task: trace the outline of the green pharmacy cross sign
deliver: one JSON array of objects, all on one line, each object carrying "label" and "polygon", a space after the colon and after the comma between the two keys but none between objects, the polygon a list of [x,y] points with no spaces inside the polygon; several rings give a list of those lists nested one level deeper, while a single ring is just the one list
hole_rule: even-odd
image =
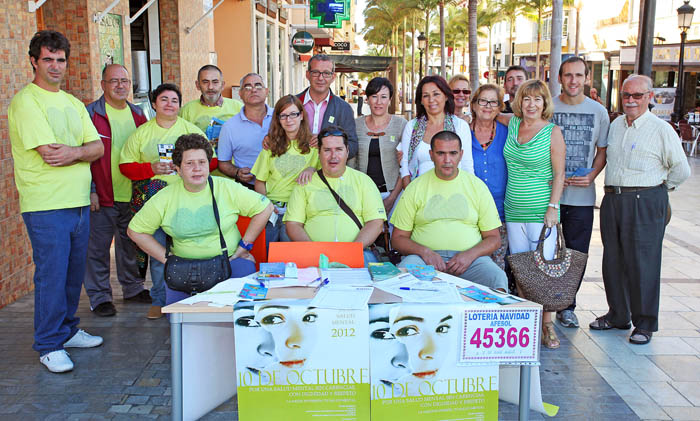
[{"label": "green pharmacy cross sign", "polygon": [[310,15],[311,19],[317,20],[319,28],[342,28],[342,21],[349,20],[350,18],[350,0],[310,0]]}]

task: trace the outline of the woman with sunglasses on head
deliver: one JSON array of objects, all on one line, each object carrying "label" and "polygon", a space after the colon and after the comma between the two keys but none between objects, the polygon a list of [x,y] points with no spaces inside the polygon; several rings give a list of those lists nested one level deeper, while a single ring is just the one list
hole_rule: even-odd
[{"label": "woman with sunglasses on head", "polygon": [[453,92],[455,103],[455,110],[454,115],[470,123],[471,123],[472,117],[469,108],[471,99],[470,99],[472,91],[471,90],[468,78],[460,74],[452,77],[449,81],[449,85]]},{"label": "woman with sunglasses on head", "polygon": [[[401,174],[404,188],[415,178],[433,169],[434,165],[430,155],[430,139],[437,133],[445,130],[454,132],[460,137],[463,146],[471,144],[471,137],[469,126],[466,122],[455,115],[455,102],[453,93],[446,81],[442,77],[435,75],[423,77],[417,86],[415,99],[417,108],[417,117],[409,121],[404,130],[402,136],[400,149],[403,154],[401,160]],[[464,153],[459,165],[462,170],[473,173],[473,162],[471,153]]]},{"label": "woman with sunglasses on head", "polygon": [[[529,80],[520,86],[511,105],[513,109],[514,115],[501,115],[497,118],[503,123],[508,123],[508,135],[504,148],[504,155],[508,170],[508,176],[504,206],[509,247],[511,254],[536,250],[543,225],[549,228],[543,244],[544,259],[553,260],[557,238],[556,225],[559,219],[559,202],[564,188],[566,149],[561,129],[549,121],[552,117],[554,109],[553,101],[547,85],[539,80]],[[542,342],[546,348],[558,348],[560,344],[552,320],[553,312],[543,312],[543,323]]]},{"label": "woman with sunglasses on head", "polygon": [[509,128],[495,120],[505,107],[503,90],[495,84],[486,84],[480,86],[475,92],[471,102],[472,121],[470,125],[472,138],[472,151],[475,175],[483,181],[487,186],[494,199],[502,224],[499,230],[502,245],[491,255],[492,260],[501,268],[505,270],[505,257],[508,245],[505,223],[504,203],[508,173],[503,152]]},{"label": "woman with sunglasses on head", "polygon": [[370,115],[358,117],[355,121],[359,147],[357,157],[352,159],[350,166],[368,175],[375,183],[381,194],[385,209],[388,215],[396,202],[402,189],[398,162],[396,156],[396,148],[401,140],[401,136],[407,121],[400,116],[388,114],[388,109],[394,93],[394,88],[388,79],[381,77],[376,77],[369,82],[366,89],[367,100],[370,110]]},{"label": "woman with sunglasses on head", "polygon": [[269,248],[269,242],[290,241],[285,225],[282,221],[291,192],[297,184],[307,184],[316,169],[320,167],[317,148],[309,146],[312,136],[302,103],[296,96],[288,95],[279,99],[275,106],[269,132],[265,140],[270,149],[263,149],[256,160],[251,172],[255,177],[255,191],[268,197],[274,206],[274,213],[278,216],[266,224],[266,244]]}]

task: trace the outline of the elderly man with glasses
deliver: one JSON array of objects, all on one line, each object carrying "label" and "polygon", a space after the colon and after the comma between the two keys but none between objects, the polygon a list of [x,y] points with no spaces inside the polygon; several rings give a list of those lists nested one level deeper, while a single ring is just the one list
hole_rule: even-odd
[{"label": "elderly man with glasses", "polygon": [[117,312],[114,305],[110,283],[110,246],[114,238],[117,275],[125,301],[152,303],[149,291],[144,288],[144,279],[139,273],[135,246],[125,233],[132,216],[130,206],[132,182],[119,171],[119,158],[122,148],[129,137],[139,126],[147,121],[141,109],[127,101],[131,88],[131,80],[125,67],[118,64],[106,65],[103,71],[101,84],[104,94],[96,101],[87,106],[88,112],[104,146],[104,155],[91,164],[92,180],[90,223],[90,234],[84,283],[92,311],[97,315],[103,317],[114,316]]},{"label": "elderly man with glasses", "polygon": [[292,241],[361,242],[365,249],[365,262],[377,262],[376,257],[367,248],[372,245],[382,231],[386,213],[379,191],[370,177],[362,172],[347,167],[348,151],[348,134],[338,126],[331,126],[322,130],[318,135],[318,144],[321,169],[313,175],[310,181],[304,185],[297,185],[292,192],[284,218],[288,235]]},{"label": "elderly man with glasses", "polygon": [[590,328],[595,330],[630,329],[630,320],[635,328],[629,338],[632,344],[647,344],[651,339],[652,333],[658,330],[662,244],[669,212],[668,191],[673,190],[689,177],[690,169],[677,134],[670,125],[650,112],[648,106],[653,95],[652,79],[642,75],[630,75],[623,83],[621,93],[624,114],[612,122],[608,133],[607,164],[605,175],[605,192],[600,211],[600,230],[604,250],[602,266],[603,278],[609,310],[590,324]]},{"label": "elderly man with glasses", "polygon": [[222,127],[219,138],[218,147],[218,169],[226,175],[233,178],[250,189],[254,191],[255,177],[250,171],[262,149],[262,141],[268,133],[274,110],[265,103],[268,94],[268,90],[263,83],[262,77],[256,73],[248,73],[240,80],[240,96],[244,104],[242,110],[236,115],[230,118]]},{"label": "elderly man with glasses", "polygon": [[335,78],[335,64],[328,55],[319,54],[312,57],[309,62],[306,77],[310,84],[309,88],[297,95],[302,102],[308,117],[309,125],[314,138],[322,130],[330,126],[340,126],[348,136],[349,159],[357,155],[358,147],[354,116],[352,109],[348,103],[332,93],[330,88]]}]

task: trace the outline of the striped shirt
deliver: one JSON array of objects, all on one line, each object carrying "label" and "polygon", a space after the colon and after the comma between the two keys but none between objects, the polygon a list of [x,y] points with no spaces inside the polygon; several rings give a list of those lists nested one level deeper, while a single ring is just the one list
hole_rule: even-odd
[{"label": "striped shirt", "polygon": [[521,119],[517,117],[512,117],[509,124],[506,142],[503,153],[507,164],[508,176],[504,206],[506,222],[543,222],[544,216],[548,208],[551,192],[551,182],[553,178],[550,147],[551,141],[551,133],[555,125],[551,123],[545,126],[529,141],[521,145],[517,141]]},{"label": "striped shirt", "polygon": [[675,188],[691,175],[689,165],[678,136],[670,125],[647,111],[628,125],[625,115],[620,116],[611,124],[608,137],[607,160],[607,165],[605,173],[605,185],[610,186],[641,187],[650,187],[665,183],[668,188]]}]

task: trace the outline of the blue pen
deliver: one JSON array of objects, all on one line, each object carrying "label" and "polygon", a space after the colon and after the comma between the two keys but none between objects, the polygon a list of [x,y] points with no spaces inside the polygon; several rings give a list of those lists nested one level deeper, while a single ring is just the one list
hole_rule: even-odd
[{"label": "blue pen", "polygon": [[265,285],[263,281],[262,280],[258,280],[258,284],[259,283],[261,287],[265,288]]},{"label": "blue pen", "polygon": [[437,292],[440,290],[436,289],[419,288],[403,287],[398,288],[401,290],[424,291],[432,291]]},{"label": "blue pen", "polygon": [[305,285],[308,286],[312,284],[321,280],[321,277],[319,277],[310,282]]},{"label": "blue pen", "polygon": [[316,291],[317,291],[321,288],[329,283],[329,279],[327,278],[326,278],[316,287]]}]

